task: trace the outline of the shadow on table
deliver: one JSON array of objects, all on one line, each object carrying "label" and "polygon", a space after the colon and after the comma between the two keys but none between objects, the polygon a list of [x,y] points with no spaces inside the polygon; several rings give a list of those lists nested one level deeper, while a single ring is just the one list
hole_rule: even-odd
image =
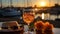
[{"label": "shadow on table", "polygon": [[0,32],[0,34],[23,34],[22,31],[10,31],[8,32]]},{"label": "shadow on table", "polygon": [[36,31],[36,34],[55,34],[51,31],[48,31],[44,32],[40,31]]}]

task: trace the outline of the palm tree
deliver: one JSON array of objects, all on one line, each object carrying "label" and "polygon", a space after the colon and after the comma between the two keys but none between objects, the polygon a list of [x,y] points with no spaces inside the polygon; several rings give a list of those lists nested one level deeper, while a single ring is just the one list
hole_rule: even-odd
[{"label": "palm tree", "polygon": [[26,5],[25,4],[25,0],[24,1],[24,8]]},{"label": "palm tree", "polygon": [[58,18],[60,14],[60,10],[58,10],[60,7],[60,5],[59,4],[55,4],[56,9],[57,8],[56,12],[57,10],[56,16],[57,14],[57,18]]},{"label": "palm tree", "polygon": [[27,8],[29,4],[29,1],[27,0]]},{"label": "palm tree", "polygon": [[1,7],[2,9],[2,0],[0,0]]},{"label": "palm tree", "polygon": [[60,3],[59,0],[57,0],[58,5]]},{"label": "palm tree", "polygon": [[12,8],[12,0],[10,0],[10,5]]},{"label": "palm tree", "polygon": [[49,0],[49,6],[51,6],[51,0]]}]

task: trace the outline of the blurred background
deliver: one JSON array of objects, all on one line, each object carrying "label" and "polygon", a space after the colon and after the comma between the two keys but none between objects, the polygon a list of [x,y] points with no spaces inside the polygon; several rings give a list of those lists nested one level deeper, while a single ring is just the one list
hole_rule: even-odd
[{"label": "blurred background", "polygon": [[49,22],[55,26],[53,27],[57,27],[60,28],[60,22],[59,24],[60,20],[60,0],[0,0],[0,22],[12,21],[16,21],[20,24],[25,24],[23,20],[23,12],[30,12],[30,11],[34,13],[35,15],[33,23],[34,22],[38,20],[42,20],[44,22],[48,21]]}]

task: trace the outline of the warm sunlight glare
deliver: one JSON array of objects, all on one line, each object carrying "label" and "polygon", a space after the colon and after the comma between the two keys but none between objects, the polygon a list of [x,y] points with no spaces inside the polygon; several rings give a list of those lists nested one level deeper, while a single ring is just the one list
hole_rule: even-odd
[{"label": "warm sunlight glare", "polygon": [[44,19],[44,13],[42,13],[42,19]]},{"label": "warm sunlight glare", "polygon": [[41,0],[40,5],[41,7],[45,7],[46,6],[46,2],[42,1]]}]

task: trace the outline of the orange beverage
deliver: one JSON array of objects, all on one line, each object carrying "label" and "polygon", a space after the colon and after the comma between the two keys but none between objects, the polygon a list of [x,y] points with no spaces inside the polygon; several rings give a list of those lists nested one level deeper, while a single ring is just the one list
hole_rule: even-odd
[{"label": "orange beverage", "polygon": [[47,32],[52,32],[53,26],[53,25],[48,22],[45,23],[45,27],[44,31]]},{"label": "orange beverage", "polygon": [[34,18],[34,15],[31,13],[24,13],[23,16],[24,23],[25,21],[27,24],[31,24],[29,23],[33,22]]},{"label": "orange beverage", "polygon": [[44,22],[40,21],[39,21],[35,22],[35,24],[36,34],[41,34],[39,33],[43,34],[44,32]]}]

